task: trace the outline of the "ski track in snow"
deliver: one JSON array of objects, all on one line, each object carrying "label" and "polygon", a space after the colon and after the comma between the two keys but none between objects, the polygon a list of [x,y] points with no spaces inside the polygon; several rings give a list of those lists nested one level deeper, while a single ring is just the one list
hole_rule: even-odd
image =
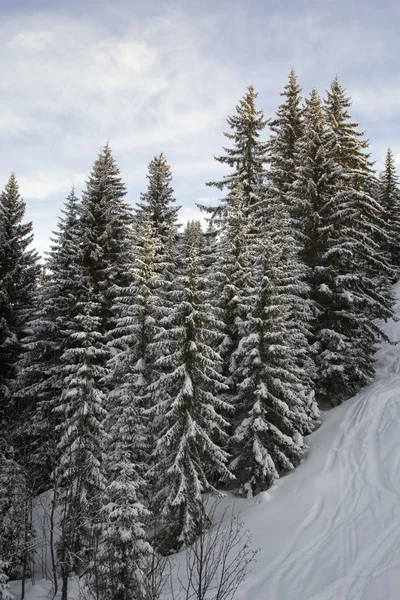
[{"label": "ski track in snow", "polygon": [[[310,451],[309,457],[295,472],[284,478],[269,503],[258,508],[240,504],[242,517],[253,533],[254,545],[261,547],[256,565],[238,593],[239,600],[400,600],[400,346],[384,344],[377,354],[377,375],[373,383],[348,402],[328,413],[321,428],[309,437]],[[385,328],[393,341],[400,341],[400,323],[389,322]],[[400,286],[396,286],[399,297]]]},{"label": "ski track in snow", "polygon": [[[249,500],[227,497],[217,510],[234,507],[253,535],[253,547],[260,547],[257,562],[235,596],[235,600],[400,600],[400,346],[384,344],[377,354],[377,374],[374,382],[352,399],[326,414],[323,425],[307,439],[310,449],[309,456],[294,472],[283,478],[268,492]],[[27,599],[51,598],[44,581],[28,590]],[[400,342],[400,323],[389,322],[385,328],[391,340]],[[396,312],[400,317],[400,300]],[[400,299],[400,283],[396,291]],[[19,590],[15,581],[14,592]]]}]

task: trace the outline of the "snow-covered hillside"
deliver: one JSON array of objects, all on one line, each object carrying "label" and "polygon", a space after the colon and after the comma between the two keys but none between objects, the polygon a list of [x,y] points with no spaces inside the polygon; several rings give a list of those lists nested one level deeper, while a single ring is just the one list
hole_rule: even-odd
[{"label": "snow-covered hillside", "polygon": [[[222,503],[226,506],[234,503],[242,519],[253,534],[253,545],[261,548],[254,569],[237,593],[237,600],[396,600],[400,598],[400,346],[385,344],[377,353],[377,375],[373,384],[344,404],[326,414],[321,427],[307,439],[311,450],[304,463],[270,490],[248,501],[229,497]],[[400,323],[389,322],[385,328],[393,341],[400,341]],[[43,584],[28,591],[27,600],[45,596]],[[400,317],[400,301],[395,311]],[[400,283],[395,291],[400,298]]]},{"label": "snow-covered hillside", "polygon": [[[254,544],[261,548],[255,568],[238,595],[238,600],[394,600],[400,599],[400,346],[385,344],[377,354],[377,374],[374,383],[346,403],[326,414],[322,427],[308,438],[310,452],[306,461],[294,472],[281,480],[276,488],[252,500],[240,503],[243,518],[253,533]],[[400,341],[400,323],[389,322],[385,328],[393,341]],[[400,302],[395,312],[400,317]],[[396,291],[399,299],[400,288],[398,284]]]}]

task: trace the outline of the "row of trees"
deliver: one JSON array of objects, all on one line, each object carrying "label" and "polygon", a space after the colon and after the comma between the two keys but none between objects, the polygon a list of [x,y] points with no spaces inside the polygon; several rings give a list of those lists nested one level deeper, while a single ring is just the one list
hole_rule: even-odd
[{"label": "row of trees", "polygon": [[[399,195],[393,157],[389,149],[382,177],[375,176],[366,141],[349,114],[350,100],[336,79],[323,101],[315,89],[304,102],[293,69],[275,118],[268,122],[256,104],[257,93],[251,86],[229,120],[228,147],[216,160],[230,168],[223,180],[209,183],[226,192],[218,207],[206,208],[209,226],[205,233],[198,222],[189,223],[180,234],[170,167],[162,153],[150,162],[147,190],[134,210],[125,201],[126,190],[108,144],[99,154],[80,200],[71,189],[48,255],[45,272],[39,279],[38,256],[30,249],[32,225],[22,223],[24,206],[13,174],[0,199],[0,293],[1,314],[0,349],[0,414],[3,425],[1,465],[28,479],[32,495],[51,487],[61,514],[62,528],[55,561],[62,575],[65,600],[69,574],[88,572],[98,598],[116,600],[145,597],[145,579],[154,550],[166,554],[189,544],[210,524],[203,497],[228,485],[247,497],[271,486],[279,476],[297,466],[307,450],[303,437],[311,432],[318,418],[318,399],[341,403],[372,378],[375,345],[385,337],[379,322],[392,316],[391,283],[398,277],[400,231]],[[0,512],[13,524],[0,534],[0,559],[10,562],[9,574],[26,558],[16,537],[18,503],[8,502],[10,487],[4,479],[0,495]],[[272,132],[268,141],[262,139],[267,125]],[[10,536],[19,548],[9,553]]]}]

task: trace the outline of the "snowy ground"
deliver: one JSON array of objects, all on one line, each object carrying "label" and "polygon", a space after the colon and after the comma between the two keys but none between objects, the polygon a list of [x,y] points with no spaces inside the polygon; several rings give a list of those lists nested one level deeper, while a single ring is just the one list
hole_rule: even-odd
[{"label": "snowy ground", "polygon": [[[224,505],[234,504],[253,536],[253,545],[260,548],[253,570],[239,589],[235,600],[400,600],[400,346],[384,344],[377,356],[377,375],[374,383],[340,407],[327,413],[320,429],[307,438],[311,451],[305,462],[290,475],[281,479],[277,486],[251,500],[225,499]],[[29,591],[26,600],[51,597],[47,596],[43,581]],[[400,341],[400,323],[389,322],[386,330],[393,341]],[[400,318],[400,301],[396,311]],[[396,295],[400,299],[400,284]]]}]

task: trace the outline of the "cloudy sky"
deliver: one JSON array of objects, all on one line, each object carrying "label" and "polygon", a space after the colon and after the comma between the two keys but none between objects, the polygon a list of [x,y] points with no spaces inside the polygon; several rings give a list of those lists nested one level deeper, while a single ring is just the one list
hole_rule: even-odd
[{"label": "cloudy sky", "polygon": [[259,93],[259,105],[268,117],[273,115],[292,64],[295,68],[305,95],[315,85],[323,95],[336,74],[353,99],[353,116],[360,122],[371,142],[372,155],[379,169],[388,145],[392,147],[400,168],[400,81],[398,74],[400,47],[398,32],[400,5],[392,0],[322,0],[106,0],[0,0],[0,84],[0,186],[4,185],[11,171],[15,169],[27,207],[27,216],[34,221],[37,249],[46,250],[51,230],[55,228],[60,207],[73,182],[80,191],[101,146],[109,139],[129,191],[128,198],[133,205],[145,188],[147,164],[153,156],[163,150],[173,169],[175,190],[183,220],[197,216],[195,202],[219,194],[203,184],[221,174],[221,166],[212,159],[221,150],[226,119],[251,83]]}]

